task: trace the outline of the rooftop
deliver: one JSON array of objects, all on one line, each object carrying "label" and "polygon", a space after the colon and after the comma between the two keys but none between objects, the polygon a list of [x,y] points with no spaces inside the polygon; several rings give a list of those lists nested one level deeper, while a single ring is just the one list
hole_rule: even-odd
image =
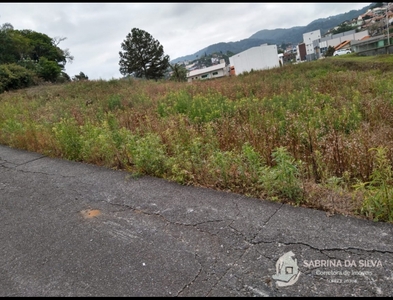
[{"label": "rooftop", "polygon": [[202,74],[225,68],[226,64],[224,63],[226,62],[222,63],[205,68],[201,69],[193,70],[188,73],[188,77],[196,76]]}]

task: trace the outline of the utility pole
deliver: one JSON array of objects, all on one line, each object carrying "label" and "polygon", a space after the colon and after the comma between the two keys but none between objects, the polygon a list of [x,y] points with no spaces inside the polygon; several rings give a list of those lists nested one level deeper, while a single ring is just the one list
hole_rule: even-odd
[{"label": "utility pole", "polygon": [[388,47],[390,44],[390,37],[389,28],[389,24],[388,9],[389,3],[386,3],[386,14],[387,30],[387,38],[388,36],[387,42]]}]

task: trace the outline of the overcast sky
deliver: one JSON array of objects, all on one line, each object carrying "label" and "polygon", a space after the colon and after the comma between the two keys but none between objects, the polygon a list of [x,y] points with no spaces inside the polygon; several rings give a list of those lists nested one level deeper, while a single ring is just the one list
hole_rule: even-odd
[{"label": "overcast sky", "polygon": [[264,29],[289,28],[296,26],[306,26],[315,19],[324,18],[362,8],[372,3],[237,3],[110,3],[0,3],[0,24],[11,23],[16,30],[28,29],[45,34],[52,38],[59,37],[67,37],[58,45],[62,49],[68,49],[74,57],[73,64],[67,63],[65,72],[71,77],[82,71],[91,79],[102,79],[106,80],[123,77],[119,71],[119,53],[122,43],[132,28],[138,28],[148,32],[163,46],[165,54],[169,55],[171,60],[183,56],[192,54],[210,45],[221,42],[235,42],[249,37],[258,31]]}]

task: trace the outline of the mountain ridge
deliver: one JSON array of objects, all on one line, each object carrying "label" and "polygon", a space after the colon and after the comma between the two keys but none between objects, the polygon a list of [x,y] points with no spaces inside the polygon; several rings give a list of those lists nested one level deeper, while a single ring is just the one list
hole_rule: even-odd
[{"label": "mountain ridge", "polygon": [[374,2],[358,10],[352,10],[348,12],[324,18],[321,18],[314,20],[305,26],[296,26],[289,28],[263,29],[255,33],[249,37],[235,42],[221,42],[210,45],[192,54],[184,56],[171,60],[172,64],[187,60],[192,61],[205,54],[209,55],[216,52],[228,53],[227,51],[238,53],[246,50],[252,47],[258,46],[266,43],[280,45],[284,43],[289,44],[297,44],[302,42],[303,36],[304,33],[317,30],[321,30],[321,35],[326,34],[331,29],[345,21],[350,20],[363,14],[375,4]]}]

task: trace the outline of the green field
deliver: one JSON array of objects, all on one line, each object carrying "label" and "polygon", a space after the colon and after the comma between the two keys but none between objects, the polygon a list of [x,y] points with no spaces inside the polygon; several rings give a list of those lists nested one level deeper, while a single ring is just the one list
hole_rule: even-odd
[{"label": "green field", "polygon": [[393,222],[393,56],[361,57],[350,54],[269,70],[251,72],[240,76],[190,83],[178,83],[170,81],[118,80],[79,81],[60,85],[47,85],[0,94],[0,144],[37,152],[50,156],[126,170],[133,176],[150,175],[187,185],[201,186],[281,202],[379,221]]}]

